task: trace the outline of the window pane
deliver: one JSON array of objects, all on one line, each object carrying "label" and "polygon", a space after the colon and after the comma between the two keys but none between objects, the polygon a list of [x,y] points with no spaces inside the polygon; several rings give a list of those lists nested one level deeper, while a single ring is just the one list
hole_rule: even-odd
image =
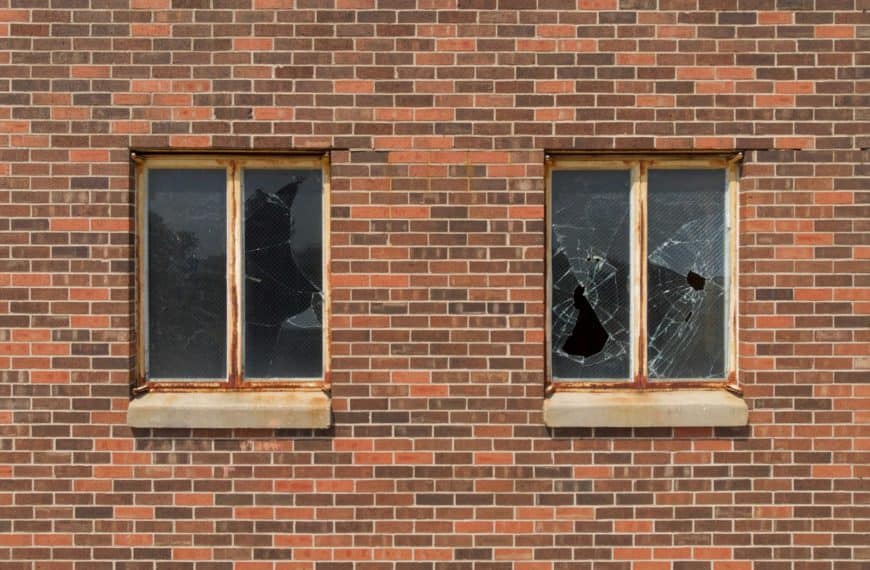
[{"label": "window pane", "polygon": [[147,248],[148,260],[148,335],[149,376],[155,379],[226,379],[226,172],[220,169],[200,170],[153,169],[148,172],[147,206],[148,210]]},{"label": "window pane", "polygon": [[628,379],[630,362],[630,290],[630,170],[609,171],[554,171],[552,179],[551,213],[552,311],[552,375],[554,380],[595,379]]},{"label": "window pane", "polygon": [[725,319],[725,179],[725,170],[651,170],[648,177],[648,366],[650,379],[707,378],[720,378],[724,377]]},{"label": "window pane", "polygon": [[245,274],[244,285],[245,307],[245,370],[247,378],[322,378],[323,311],[322,302],[322,178],[320,170],[265,170],[245,169],[243,175],[245,228],[244,233]]}]

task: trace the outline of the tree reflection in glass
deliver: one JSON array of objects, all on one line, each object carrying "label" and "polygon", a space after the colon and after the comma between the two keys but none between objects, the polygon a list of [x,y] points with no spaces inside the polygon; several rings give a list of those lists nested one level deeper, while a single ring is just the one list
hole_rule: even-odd
[{"label": "tree reflection in glass", "polygon": [[158,379],[208,379],[223,380],[226,376],[226,172],[221,169],[151,169],[148,175],[147,289],[148,299],[148,356],[150,377]]}]

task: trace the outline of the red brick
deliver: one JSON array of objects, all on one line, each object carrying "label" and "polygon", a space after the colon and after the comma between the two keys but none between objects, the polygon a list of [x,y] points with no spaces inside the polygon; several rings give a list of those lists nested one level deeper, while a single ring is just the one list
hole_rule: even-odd
[{"label": "red brick", "polygon": [[[5,89],[0,114],[0,399],[0,475],[8,492],[0,495],[0,559],[47,568],[134,566],[297,570],[329,565],[378,569],[403,563],[511,564],[521,570],[546,570],[579,564],[650,570],[739,570],[807,564],[826,568],[859,559],[856,482],[870,474],[858,455],[870,448],[860,426],[870,420],[867,260],[866,88],[855,79],[863,58],[861,11],[849,2],[762,2],[658,0],[497,1],[253,0],[246,2],[130,0],[128,11],[102,6],[0,8],[0,77]],[[325,432],[253,430],[131,430],[125,423],[136,356],[134,247],[138,238],[131,151],[326,152],[331,165],[330,304],[333,428]],[[739,376],[751,413],[747,428],[547,430],[542,420],[546,368],[546,152],[632,152],[742,152],[739,217]]]}]

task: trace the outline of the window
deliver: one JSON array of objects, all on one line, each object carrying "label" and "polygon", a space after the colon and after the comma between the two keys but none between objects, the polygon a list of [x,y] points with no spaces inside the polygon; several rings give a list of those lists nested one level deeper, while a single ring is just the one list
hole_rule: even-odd
[{"label": "window", "polygon": [[[181,392],[270,393],[300,391],[320,391],[325,385],[328,357],[325,336],[328,310],[324,248],[328,230],[325,158],[313,157],[148,155],[137,158],[137,283],[138,375],[137,392]],[[217,398],[218,407],[203,413],[219,415],[230,400]],[[216,418],[204,423],[221,423]]]},{"label": "window", "polygon": [[551,158],[548,171],[549,262],[548,267],[548,392],[632,389],[638,393],[666,389],[728,389],[739,392],[736,381],[736,223],[737,157],[574,156]]}]

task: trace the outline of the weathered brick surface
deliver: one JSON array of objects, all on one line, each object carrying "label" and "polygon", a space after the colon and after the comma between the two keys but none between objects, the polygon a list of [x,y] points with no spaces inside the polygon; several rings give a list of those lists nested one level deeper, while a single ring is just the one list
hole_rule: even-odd
[{"label": "weathered brick surface", "polygon": [[[868,3],[857,0],[0,0],[0,569],[375,569],[480,568],[651,570],[856,570],[868,565],[868,339],[868,196]],[[132,361],[132,204],[129,149],[307,150],[332,148],[334,428],[328,432],[131,430],[124,425]],[[542,425],[544,293],[544,150],[745,150],[741,202],[740,372],[752,414],[747,429],[548,430]]]}]

